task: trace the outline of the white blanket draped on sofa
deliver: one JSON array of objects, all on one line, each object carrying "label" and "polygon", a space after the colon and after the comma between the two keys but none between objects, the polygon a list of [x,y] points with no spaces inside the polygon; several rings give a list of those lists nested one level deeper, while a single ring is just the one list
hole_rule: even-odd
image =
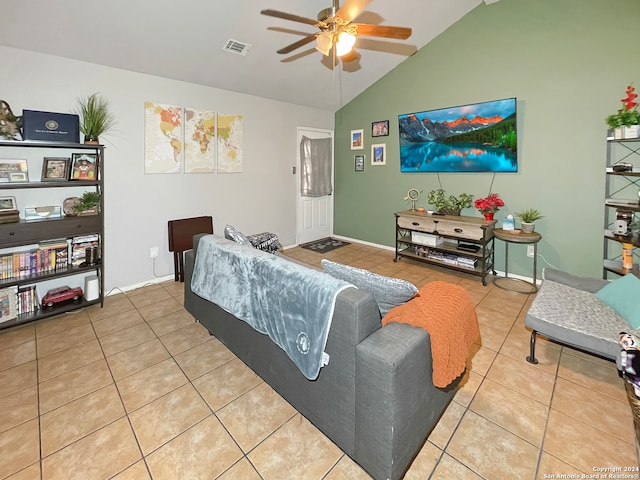
[{"label": "white blanket draped on sofa", "polygon": [[232,242],[215,235],[208,235],[201,238],[198,246],[191,285],[193,292],[219,306],[250,325],[257,331],[266,334],[287,353],[306,378],[313,380],[318,376],[320,368],[328,363],[328,356],[324,351],[338,293],[351,285],[319,271],[304,267],[274,255]]}]

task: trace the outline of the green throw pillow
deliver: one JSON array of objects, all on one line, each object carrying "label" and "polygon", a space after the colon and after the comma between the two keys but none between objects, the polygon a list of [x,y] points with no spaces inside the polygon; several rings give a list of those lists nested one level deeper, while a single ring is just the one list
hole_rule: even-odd
[{"label": "green throw pillow", "polygon": [[386,315],[389,310],[394,307],[403,304],[412,298],[418,293],[418,289],[411,283],[401,279],[388,277],[370,272],[366,270],[333,262],[323,258],[321,262],[324,272],[338,279],[351,283],[360,289],[371,293],[378,306],[382,316]]},{"label": "green throw pillow", "polygon": [[640,291],[640,279],[632,274],[628,274],[611,282],[596,292],[595,296],[604,302],[622,317],[635,329],[640,328]]}]

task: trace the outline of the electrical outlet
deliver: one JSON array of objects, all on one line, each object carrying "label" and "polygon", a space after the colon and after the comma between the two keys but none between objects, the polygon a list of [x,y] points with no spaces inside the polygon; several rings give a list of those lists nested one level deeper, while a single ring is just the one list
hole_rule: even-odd
[{"label": "electrical outlet", "polygon": [[529,244],[528,246],[527,244],[527,256],[530,257],[534,257],[534,245]]},{"label": "electrical outlet", "polygon": [[150,250],[150,258],[157,258],[159,254],[159,250],[158,247],[152,247]]}]

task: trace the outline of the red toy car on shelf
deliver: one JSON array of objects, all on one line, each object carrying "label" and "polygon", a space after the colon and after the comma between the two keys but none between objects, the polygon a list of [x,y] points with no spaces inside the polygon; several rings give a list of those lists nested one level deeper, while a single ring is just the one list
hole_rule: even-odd
[{"label": "red toy car on shelf", "polygon": [[72,288],[68,286],[64,286],[49,290],[42,300],[42,308],[51,307],[56,304],[69,300],[78,301],[82,296],[83,292],[81,288],[79,287]]}]

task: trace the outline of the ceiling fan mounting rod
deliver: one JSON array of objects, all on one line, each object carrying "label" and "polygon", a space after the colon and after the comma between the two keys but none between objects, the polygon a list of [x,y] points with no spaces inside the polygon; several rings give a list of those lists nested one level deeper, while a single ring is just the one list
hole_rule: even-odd
[{"label": "ceiling fan mounting rod", "polygon": [[333,0],[333,6],[320,11],[317,16],[318,22],[316,26],[324,32],[329,32],[338,33],[343,31],[352,35],[357,35],[357,25],[353,24],[349,21],[343,19],[337,16],[336,15],[339,9],[339,0]]},{"label": "ceiling fan mounting rod", "polygon": [[333,0],[333,6],[322,10],[318,13],[317,18],[320,21],[325,21],[330,19],[331,18],[335,17],[335,16],[339,9],[339,0]]}]

